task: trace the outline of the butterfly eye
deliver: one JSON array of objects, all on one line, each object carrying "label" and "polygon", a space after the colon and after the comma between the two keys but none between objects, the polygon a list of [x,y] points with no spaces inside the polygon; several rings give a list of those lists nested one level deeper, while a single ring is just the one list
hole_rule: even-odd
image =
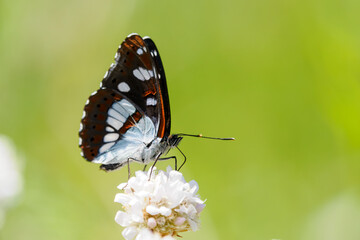
[{"label": "butterfly eye", "polygon": [[99,104],[97,104],[97,108],[100,108],[101,105]]},{"label": "butterfly eye", "polygon": [[115,77],[113,80],[112,78],[112,83],[115,83],[116,81]]}]

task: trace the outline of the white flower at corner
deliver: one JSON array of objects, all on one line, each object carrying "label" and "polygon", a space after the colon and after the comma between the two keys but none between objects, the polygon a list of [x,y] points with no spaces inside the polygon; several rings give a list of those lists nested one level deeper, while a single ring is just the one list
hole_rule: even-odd
[{"label": "white flower at corner", "polygon": [[20,169],[18,165],[19,163],[18,155],[13,144],[10,139],[3,135],[0,135],[0,230],[4,221],[6,209],[12,205],[13,205],[15,199],[22,190],[22,178]]},{"label": "white flower at corner", "polygon": [[173,239],[180,233],[190,230],[197,231],[199,223],[199,215],[205,206],[204,201],[201,200],[197,194],[199,188],[197,183],[193,180],[189,182],[185,181],[183,175],[179,172],[168,167],[167,172],[161,171],[157,173],[155,167],[149,180],[150,172],[137,171],[134,177],[130,178],[128,183],[123,183],[118,186],[119,189],[124,190],[124,193],[118,193],[115,197],[115,202],[122,203],[124,211],[118,211],[115,217],[115,221],[120,225],[125,227],[122,234],[126,240],[131,240],[135,238],[137,240],[169,240]]}]

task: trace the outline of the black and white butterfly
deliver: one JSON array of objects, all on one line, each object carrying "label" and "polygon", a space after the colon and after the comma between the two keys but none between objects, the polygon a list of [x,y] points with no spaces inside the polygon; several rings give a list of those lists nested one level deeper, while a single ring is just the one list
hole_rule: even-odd
[{"label": "black and white butterfly", "polygon": [[[85,105],[79,131],[81,154],[86,160],[96,163],[102,164],[100,168],[106,170],[113,170],[134,161],[146,164],[152,161],[157,161],[161,155],[165,154],[172,148],[177,147],[182,138],[180,134],[170,135],[170,127],[171,123],[169,97],[166,82],[165,74],[159,53],[153,41],[148,37],[143,38],[136,34],[130,34],[123,42],[118,49],[115,56],[115,64],[112,64],[106,73],[99,89],[90,96]],[[191,136],[201,136],[199,135],[187,135]]]},{"label": "black and white butterfly", "polygon": [[145,164],[157,159],[173,147],[177,146],[182,138],[176,135],[170,135],[170,106],[165,74],[159,53],[153,41],[147,37],[143,38],[136,34],[130,34],[123,42],[118,49],[115,56],[115,64],[112,64],[106,73],[99,89],[90,96],[85,106],[79,132],[80,140],[79,144],[84,158],[89,161],[102,164],[101,168],[105,170],[112,170],[122,166],[130,161],[137,161]]}]

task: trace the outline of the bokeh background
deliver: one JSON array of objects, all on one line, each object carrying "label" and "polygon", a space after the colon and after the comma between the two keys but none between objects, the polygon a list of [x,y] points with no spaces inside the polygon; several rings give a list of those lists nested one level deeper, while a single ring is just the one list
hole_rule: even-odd
[{"label": "bokeh background", "polygon": [[[87,162],[80,157],[78,146],[78,130],[84,104],[88,97],[98,86],[113,59],[116,49],[128,34],[136,32],[143,36],[151,36],[158,46],[166,71],[172,111],[172,132],[201,133],[209,136],[237,138],[234,142],[189,138],[183,140],[180,146],[189,159],[182,171],[187,180],[195,179],[200,185],[200,195],[208,202],[202,216],[202,228],[197,232],[184,234],[184,239],[309,240],[360,240],[360,3],[355,0],[271,0],[176,1],[162,0],[49,1],[43,0],[17,1],[1,0],[0,5],[0,133],[12,139],[23,158],[23,191],[7,213],[5,222],[0,231],[0,240],[39,239],[121,239],[122,228],[115,223],[114,216],[120,205],[113,203],[117,185],[127,179],[127,169],[106,173],[98,170],[98,166]],[[163,162],[157,166],[164,169],[174,162]],[[142,168],[134,163],[133,170]],[[176,151],[171,153],[180,156]]]}]

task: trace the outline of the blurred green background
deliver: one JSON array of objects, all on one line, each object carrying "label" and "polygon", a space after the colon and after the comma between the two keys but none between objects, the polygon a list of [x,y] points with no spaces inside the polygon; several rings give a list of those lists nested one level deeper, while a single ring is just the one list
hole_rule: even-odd
[{"label": "blurred green background", "polygon": [[[25,157],[24,178],[24,190],[15,207],[7,213],[5,225],[0,231],[0,239],[12,240],[23,239],[122,239],[120,226],[115,223],[114,216],[120,205],[113,203],[117,185],[127,179],[127,169],[106,173],[98,170],[98,165],[89,163],[81,158],[78,147],[78,130],[84,104],[91,92],[97,89],[113,58],[119,44],[132,32],[151,36],[157,45],[166,70],[172,113],[172,132],[201,133],[210,136],[237,138],[235,142],[188,138],[183,140],[180,146],[189,159],[182,171],[187,180],[195,179],[200,185],[200,196],[208,202],[202,216],[202,228],[197,232],[184,234],[184,239],[309,240],[360,240],[360,14],[360,2],[355,0],[295,0],[217,1],[121,0],[89,1],[1,0],[0,8],[0,133],[10,136]],[[157,166],[163,169],[174,162],[163,162]],[[142,168],[134,163],[133,170]]]}]

